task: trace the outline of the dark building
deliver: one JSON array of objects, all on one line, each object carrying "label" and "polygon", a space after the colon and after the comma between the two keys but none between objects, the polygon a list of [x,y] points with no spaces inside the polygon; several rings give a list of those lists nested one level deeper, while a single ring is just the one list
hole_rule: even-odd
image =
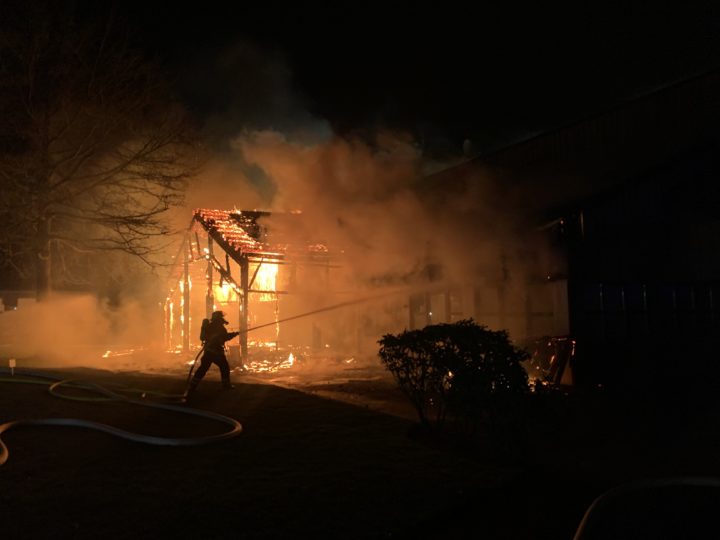
[{"label": "dark building", "polygon": [[681,381],[687,370],[705,372],[704,360],[715,351],[714,342],[720,326],[720,196],[720,164],[715,143],[707,142],[629,179],[621,185],[582,202],[566,213],[562,235],[567,251],[570,331],[578,340],[580,357],[585,365],[585,379],[607,384],[626,379],[636,380],[663,370]]},{"label": "dark building", "polygon": [[623,386],[655,382],[660,386],[675,385],[710,372],[716,352],[715,343],[720,327],[720,168],[718,133],[720,126],[720,72],[715,71],[660,88],[597,116],[526,140],[429,177],[426,189],[451,185],[460,192],[477,183],[490,184],[495,203],[504,206],[526,230],[525,239],[531,245],[539,227],[562,262],[559,266],[538,269],[537,275],[547,273],[547,281],[559,281],[567,284],[568,333],[578,344],[573,364],[576,383]]}]

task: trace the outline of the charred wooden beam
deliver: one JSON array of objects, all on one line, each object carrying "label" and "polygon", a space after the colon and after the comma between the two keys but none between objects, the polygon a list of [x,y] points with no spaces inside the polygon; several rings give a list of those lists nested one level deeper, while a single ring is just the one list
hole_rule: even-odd
[{"label": "charred wooden beam", "polygon": [[206,278],[207,278],[206,303],[206,316],[209,320],[214,309],[213,277],[213,270],[214,268],[212,259],[214,258],[213,251],[213,239],[208,235],[207,241],[207,254],[206,252],[207,263]]},{"label": "charred wooden beam", "polygon": [[240,286],[242,293],[240,300],[240,324],[239,333],[241,356],[243,364],[247,363],[248,355],[248,341],[247,337],[248,329],[248,307],[249,285],[249,265],[247,258],[243,258],[240,267]]},{"label": "charred wooden beam", "polygon": [[195,232],[195,238],[197,249],[197,258],[198,260],[203,258],[202,250],[200,246],[201,246],[198,233],[196,229]]}]

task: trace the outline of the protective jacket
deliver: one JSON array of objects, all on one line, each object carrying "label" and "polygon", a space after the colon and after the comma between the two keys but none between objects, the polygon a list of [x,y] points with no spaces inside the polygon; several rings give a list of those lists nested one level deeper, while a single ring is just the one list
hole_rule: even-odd
[{"label": "protective jacket", "polygon": [[206,330],[205,352],[220,354],[224,353],[224,347],[225,343],[237,336],[240,332],[227,332],[227,331],[222,321],[218,320],[214,320],[209,323]]}]

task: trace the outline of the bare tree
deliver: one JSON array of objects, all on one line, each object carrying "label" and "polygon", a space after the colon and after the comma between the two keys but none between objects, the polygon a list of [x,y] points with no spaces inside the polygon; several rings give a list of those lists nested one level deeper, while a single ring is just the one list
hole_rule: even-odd
[{"label": "bare tree", "polygon": [[35,274],[38,299],[45,298],[51,289],[52,260],[66,260],[62,252],[82,253],[115,250],[131,253],[152,265],[169,230],[164,213],[181,202],[186,182],[194,171],[195,145],[183,110],[174,103],[168,85],[160,78],[158,68],[130,49],[109,19],[102,25],[81,24],[65,8],[33,2],[11,6],[0,0],[4,17],[0,23],[0,213],[0,255],[20,272]]}]

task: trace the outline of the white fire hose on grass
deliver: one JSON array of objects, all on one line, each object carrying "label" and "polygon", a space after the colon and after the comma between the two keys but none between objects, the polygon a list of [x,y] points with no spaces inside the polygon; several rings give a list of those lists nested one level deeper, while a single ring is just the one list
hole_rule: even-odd
[{"label": "white fire hose on grass", "polygon": [[[208,444],[236,437],[242,432],[242,425],[234,419],[220,414],[202,410],[129,398],[94,383],[68,380],[42,373],[23,371],[16,372],[20,377],[2,377],[2,375],[14,374],[15,366],[13,361],[10,369],[0,367],[0,382],[11,382],[50,385],[50,393],[61,398],[85,401],[122,401],[133,404],[178,412],[215,420],[231,426],[231,430],[218,435],[193,438],[170,438],[150,436],[129,432],[100,423],[78,419],[56,418],[11,421],[0,425],[0,435],[12,428],[20,426],[55,425],[60,426],[82,427],[102,431],[121,438],[146,444],[168,446],[192,446]],[[408,287],[362,298],[343,302],[247,329],[245,332],[250,332],[258,329],[317,314],[402,293],[407,293]],[[96,398],[84,398],[60,394],[56,390],[62,386],[68,386],[96,392],[104,397]],[[180,399],[185,396],[170,396],[157,392],[128,389],[124,390],[160,397]],[[0,438],[0,467],[7,461],[9,453],[7,448]],[[204,345],[196,356],[189,370],[187,381],[189,383],[199,356],[204,351]],[[55,381],[49,384],[46,380]]]},{"label": "white fire hose on grass", "polygon": [[[216,435],[180,438],[160,437],[130,432],[111,426],[93,421],[71,418],[50,418],[12,421],[0,424],[0,435],[13,428],[25,426],[60,426],[81,427],[101,431],[125,439],[145,444],[164,446],[198,446],[222,441],[236,437],[242,432],[242,425],[235,419],[218,413],[176,405],[130,398],[91,382],[77,381],[43,373],[13,370],[13,375],[9,377],[1,377],[12,373],[8,368],[0,368],[0,382],[8,382],[49,385],[49,391],[52,395],[65,399],[85,401],[119,401],[137,405],[192,415],[217,421],[230,426],[230,430]],[[64,395],[57,390],[63,386],[90,391],[101,396],[92,398]],[[127,391],[162,397],[179,399],[183,396],[168,395],[158,392],[129,389],[124,389]],[[0,437],[0,467],[8,460],[9,450]]]}]

